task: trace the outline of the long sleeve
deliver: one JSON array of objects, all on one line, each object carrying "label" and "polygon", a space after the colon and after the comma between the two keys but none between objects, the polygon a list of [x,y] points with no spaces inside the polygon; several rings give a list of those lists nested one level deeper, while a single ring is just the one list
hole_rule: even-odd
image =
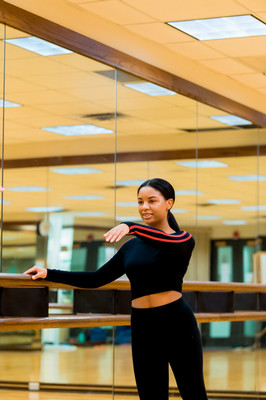
[{"label": "long sleeve", "polygon": [[173,245],[177,245],[186,242],[190,241],[190,244],[194,246],[194,240],[191,234],[185,231],[181,231],[177,233],[173,234],[168,234],[158,229],[152,227],[139,224],[131,222],[123,222],[129,227],[129,231],[128,235],[133,235],[137,237],[146,241],[153,242],[162,243]]},{"label": "long sleeve", "polygon": [[122,247],[112,258],[99,269],[96,271],[89,272],[89,271],[80,272],[64,271],[53,269],[47,269],[47,277],[44,279],[49,281],[54,282],[66,284],[82,288],[95,288],[100,287],[109,283],[117,279],[122,276],[125,272],[124,268],[123,255]]}]

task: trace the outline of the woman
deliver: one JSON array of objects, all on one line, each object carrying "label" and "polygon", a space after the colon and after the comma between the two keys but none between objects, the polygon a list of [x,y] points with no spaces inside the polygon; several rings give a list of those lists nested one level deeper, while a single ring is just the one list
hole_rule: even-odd
[{"label": "woman", "polygon": [[148,226],[127,222],[121,224],[113,228],[104,235],[107,242],[116,242],[126,235],[132,235],[137,236],[126,242],[112,258],[105,265],[95,272],[70,272],[33,267],[24,273],[33,274],[32,279],[42,278],[50,281],[64,283],[83,288],[94,288],[102,286],[118,278],[126,273],[131,283],[132,305],[131,325],[132,331],[132,351],[135,376],[140,400],[167,400],[169,383],[168,370],[168,364],[172,369],[181,395],[184,400],[207,400],[203,376],[202,363],[202,350],[199,332],[195,318],[190,308],[182,298],[182,287],[183,277],[187,269],[194,246],[194,239],[188,232],[181,231],[173,215],[170,211],[175,201],[175,193],[171,184],[163,179],[155,178],[145,182],[138,188],[138,207],[141,218]]}]

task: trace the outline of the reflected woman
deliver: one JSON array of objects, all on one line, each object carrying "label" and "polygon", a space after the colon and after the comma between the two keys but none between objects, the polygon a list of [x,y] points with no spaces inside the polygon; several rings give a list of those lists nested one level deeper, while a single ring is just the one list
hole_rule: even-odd
[{"label": "reflected woman", "polygon": [[170,210],[175,202],[175,191],[170,183],[160,178],[155,178],[144,182],[138,189],[138,208],[141,218],[147,225],[125,222],[113,228],[104,235],[107,242],[117,242],[126,235],[134,235],[134,238],[126,242],[110,260],[98,270],[93,272],[70,272],[51,269],[46,269],[35,266],[24,273],[32,275],[32,279],[42,278],[49,281],[67,284],[83,288],[96,288],[111,282],[126,273],[130,281],[132,297],[131,327],[132,331],[132,351],[134,370],[140,400],[168,400],[169,380],[168,369],[170,364],[183,400],[206,400],[207,396],[204,383],[201,339],[194,314],[182,297],[182,284],[195,243],[193,238],[187,231],[181,231],[173,215]]}]

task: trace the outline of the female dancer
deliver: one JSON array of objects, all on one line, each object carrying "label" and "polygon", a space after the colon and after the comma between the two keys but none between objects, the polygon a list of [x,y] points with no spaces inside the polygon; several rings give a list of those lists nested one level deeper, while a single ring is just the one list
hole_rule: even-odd
[{"label": "female dancer", "polygon": [[168,390],[169,386],[168,365],[172,368],[179,390],[183,400],[207,400],[203,376],[201,340],[195,317],[189,306],[185,303],[182,297],[182,282],[195,244],[192,236],[185,231],[181,231],[173,215],[170,210],[175,200],[175,191],[170,183],[160,178],[155,178],[144,182],[138,189],[138,207],[141,218],[148,226],[127,222],[121,224],[113,228],[104,235],[106,240],[111,243],[119,241],[124,235],[133,235],[137,237],[126,242],[112,258],[96,272],[69,272],[51,269],[48,270],[35,266],[24,273],[33,274],[32,279],[42,278],[50,281],[63,283],[83,288],[94,288],[102,286],[118,278],[126,273],[131,283],[132,301],[131,327],[132,331],[132,350],[134,370],[140,400],[168,400]]}]

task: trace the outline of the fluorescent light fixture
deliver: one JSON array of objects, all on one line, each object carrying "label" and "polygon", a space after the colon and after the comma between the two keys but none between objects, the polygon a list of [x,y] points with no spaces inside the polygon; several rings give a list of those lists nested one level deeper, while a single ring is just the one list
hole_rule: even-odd
[{"label": "fluorescent light fixture", "polygon": [[103,199],[104,197],[105,196],[97,195],[74,195],[72,196],[66,196],[66,198],[74,200],[92,200]]},{"label": "fluorescent light fixture", "polygon": [[88,135],[109,134],[114,133],[114,131],[112,130],[101,127],[94,125],[88,124],[86,125],[80,125],[60,126],[46,127],[42,127],[42,131],[43,130],[59,134],[66,136],[77,136]]},{"label": "fluorescent light fixture", "polygon": [[229,225],[246,225],[246,221],[244,220],[226,220],[222,222],[224,223],[222,224]]},{"label": "fluorescent light fixture", "polygon": [[229,176],[228,179],[241,182],[250,181],[266,181],[266,175],[241,175],[239,176]]},{"label": "fluorescent light fixture", "polygon": [[73,214],[76,217],[97,217],[104,216],[107,214],[103,212],[78,212]]},{"label": "fluorescent light fixture", "polygon": [[176,190],[175,193],[175,195],[179,196],[184,195],[202,195],[203,193],[199,191],[195,190]]},{"label": "fluorescent light fixture", "polygon": [[227,167],[229,166],[225,163],[220,162],[215,160],[196,160],[194,161],[189,161],[175,162],[179,165],[191,168],[216,168]]},{"label": "fluorescent light fixture", "polygon": [[200,220],[217,220],[221,218],[218,216],[206,215],[204,216],[198,216],[197,219]]},{"label": "fluorescent light fixture", "polygon": [[171,209],[171,212],[175,214],[176,213],[187,213],[187,210],[183,209]]},{"label": "fluorescent light fixture", "polygon": [[120,207],[138,207],[138,202],[120,202],[116,203],[117,206]]},{"label": "fluorescent light fixture", "polygon": [[266,35],[266,24],[251,15],[242,15],[240,16],[234,16],[214,18],[193,20],[168,22],[168,24],[199,40],[205,40],[224,39]]},{"label": "fluorescent light fixture", "polygon": [[227,125],[233,126],[246,125],[252,125],[252,122],[234,115],[224,115],[222,116],[211,116],[210,118],[214,120],[218,121]]},{"label": "fluorescent light fixture", "polygon": [[0,100],[0,107],[3,108],[3,107],[8,108],[12,108],[21,107],[22,105],[18,103],[16,103],[9,101],[1,99]]},{"label": "fluorescent light fixture", "polygon": [[145,181],[143,180],[118,180],[117,182],[116,180],[116,185],[129,186],[139,186]]},{"label": "fluorescent light fixture", "polygon": [[135,222],[133,221],[142,221],[141,217],[133,216],[126,216],[122,217],[116,217],[116,220],[122,222],[131,221]]},{"label": "fluorescent light fixture", "polygon": [[164,88],[160,86],[153,83],[147,82],[140,82],[142,83],[137,83],[127,84],[123,85],[125,86],[132,89],[147,95],[152,96],[159,96],[172,95],[176,95],[177,93],[173,91]]},{"label": "fluorescent light fixture", "polygon": [[265,211],[266,209],[266,205],[261,205],[257,206],[244,206],[240,208],[244,211]]},{"label": "fluorescent light fixture", "polygon": [[62,207],[54,206],[47,207],[43,206],[45,207],[30,207],[26,208],[27,211],[36,212],[54,212],[63,211]]},{"label": "fluorescent light fixture", "polygon": [[52,190],[49,188],[35,186],[23,186],[19,187],[9,187],[6,189],[12,191],[17,192],[43,192]]},{"label": "fluorescent light fixture", "polygon": [[240,202],[239,200],[233,199],[212,199],[207,201],[212,204],[222,205],[235,204],[239,204]]},{"label": "fluorescent light fixture", "polygon": [[17,46],[35,53],[44,56],[48,56],[64,54],[69,54],[73,52],[69,50],[51,43],[39,38],[32,36],[27,37],[10,39],[5,39],[6,42]]},{"label": "fluorescent light fixture", "polygon": [[72,175],[85,174],[98,173],[102,172],[102,171],[91,168],[85,167],[71,167],[67,168],[51,168],[51,171],[57,173],[67,175]]},{"label": "fluorescent light fixture", "polygon": [[3,202],[0,198],[0,204],[6,205],[10,205],[11,203],[12,202],[8,201],[3,200]]}]

